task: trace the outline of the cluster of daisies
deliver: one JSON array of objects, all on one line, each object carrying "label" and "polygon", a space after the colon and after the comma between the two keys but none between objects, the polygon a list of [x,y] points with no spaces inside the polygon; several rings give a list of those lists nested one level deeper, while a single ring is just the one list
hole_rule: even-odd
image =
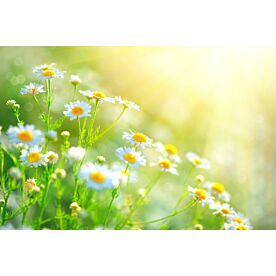
[{"label": "cluster of daisies", "polygon": [[[199,174],[196,178],[198,185],[195,187],[188,186],[188,190],[195,200],[200,203],[204,206],[206,205],[213,211],[213,215],[219,215],[223,216],[226,220],[223,227],[227,230],[248,230],[253,228],[250,224],[249,219],[239,212],[236,212],[229,204],[230,198],[230,194],[225,189],[225,187],[222,183],[218,182],[205,181],[205,177]],[[187,153],[186,156],[188,160],[192,163],[198,168],[209,169],[209,164],[208,160],[201,158],[193,153]],[[198,187],[199,184],[203,187]]]},{"label": "cluster of daisies", "polygon": [[[99,133],[92,132],[98,105],[105,103],[122,105],[122,110],[119,116],[111,126],[115,124],[127,109],[140,111],[140,107],[136,103],[122,99],[120,96],[108,97],[104,92],[96,90],[77,90],[82,80],[76,75],[71,75],[70,82],[74,87],[72,101],[64,106],[63,117],[72,120],[76,120],[79,128],[79,136],[78,145],[70,146],[70,132],[65,130],[59,133],[52,128],[50,112],[53,93],[51,85],[53,79],[64,77],[65,71],[58,70],[55,64],[45,64],[32,69],[37,79],[45,84],[31,82],[20,90],[21,95],[28,95],[33,97],[44,119],[46,131],[41,131],[33,125],[25,124],[20,118],[20,107],[14,100],[10,100],[6,103],[13,111],[18,123],[16,126],[10,126],[5,133],[8,143],[6,151],[17,149],[20,170],[16,165],[8,170],[11,178],[20,179],[26,167],[34,168],[32,177],[24,180],[23,187],[27,193],[40,193],[45,187],[38,179],[38,171],[44,167],[46,172],[51,172],[51,179],[55,181],[56,177],[65,178],[67,173],[64,168],[68,165],[68,171],[73,168],[73,172],[86,187],[98,191],[108,189],[117,189],[122,186],[126,186],[136,180],[136,169],[147,166],[158,169],[162,173],[169,173],[175,176],[179,175],[177,168],[181,160],[176,146],[170,143],[166,144],[154,141],[144,133],[130,130],[122,135],[125,144],[113,152],[119,160],[108,166],[103,156],[97,156],[95,163],[86,160],[87,154],[91,145],[87,142],[92,141],[108,132],[110,127]],[[203,188],[193,187],[188,187],[189,192],[194,196],[197,201],[207,205],[214,210],[213,214],[219,214],[228,219],[224,229],[251,230],[250,221],[241,214],[234,211],[229,205],[230,196],[221,183],[205,181],[202,175],[197,176],[198,183],[202,184]],[[196,167],[202,169],[209,169],[209,161],[191,152],[186,154],[186,158]],[[73,198],[72,202],[68,208],[70,208],[72,217],[77,217],[81,209],[77,196]],[[59,134],[63,140],[61,154],[48,149],[51,141],[57,141]],[[39,94],[46,94],[47,110],[43,116],[43,109],[40,103],[43,99],[38,98]],[[155,150],[154,160],[148,159],[147,150]],[[76,99],[78,94],[85,97],[86,101]],[[4,139],[1,135],[1,147],[5,148]]]}]

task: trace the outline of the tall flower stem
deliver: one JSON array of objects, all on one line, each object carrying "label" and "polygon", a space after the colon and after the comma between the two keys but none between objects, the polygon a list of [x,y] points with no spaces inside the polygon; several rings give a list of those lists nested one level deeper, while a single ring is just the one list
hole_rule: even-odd
[{"label": "tall flower stem", "polygon": [[168,215],[160,218],[149,221],[141,222],[132,222],[132,224],[144,225],[149,224],[155,223],[158,222],[165,220],[166,220],[175,216],[176,216],[181,213],[189,209],[194,206],[197,201],[195,200],[192,201],[186,206],[177,211],[175,211]]},{"label": "tall flower stem", "polygon": [[128,222],[131,218],[132,216],[136,211],[136,210],[142,206],[145,200],[145,199],[150,193],[153,188],[158,182],[158,181],[161,177],[162,176],[162,172],[160,172],[157,176],[157,177],[152,180],[154,181],[152,181],[148,184],[146,188],[145,195],[136,199],[133,205],[134,206],[130,212],[128,214],[124,220],[115,227],[115,229],[122,229]]},{"label": "tall flower stem", "polygon": [[72,101],[75,101],[77,89],[78,85],[73,85],[74,87],[73,94]]},{"label": "tall flower stem", "polygon": [[33,94],[34,101],[35,101],[38,107],[41,114],[42,114],[43,111],[39,102],[36,96],[36,95]]},{"label": "tall flower stem", "polygon": [[95,138],[94,142],[101,138],[102,137],[114,127],[118,122],[123,115],[124,113],[127,108],[128,107],[123,107],[123,108],[119,115],[118,116],[111,125],[104,130]]}]

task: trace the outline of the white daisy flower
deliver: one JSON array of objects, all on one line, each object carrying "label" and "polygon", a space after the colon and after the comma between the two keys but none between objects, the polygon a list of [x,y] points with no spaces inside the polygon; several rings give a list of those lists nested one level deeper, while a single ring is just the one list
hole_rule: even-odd
[{"label": "white daisy flower", "polygon": [[111,189],[118,186],[118,180],[115,173],[110,170],[105,166],[101,165],[96,165],[90,162],[81,167],[80,173],[80,177],[87,183],[88,187],[92,188],[96,190],[109,189]]},{"label": "white daisy flower", "polygon": [[116,152],[118,157],[127,164],[131,167],[136,168],[140,167],[141,166],[145,166],[146,162],[145,158],[144,157],[141,152],[135,150],[135,148],[123,147],[121,147],[116,150]]},{"label": "white daisy flower", "polygon": [[37,94],[47,92],[44,90],[44,86],[40,84],[30,83],[29,85],[25,85],[21,90],[20,93],[23,95],[27,95],[27,94],[31,95],[35,95]]},{"label": "white daisy flower", "polygon": [[252,227],[247,225],[241,224],[237,225],[230,223],[224,223],[224,229],[227,230],[251,230],[252,228]]},{"label": "white daisy flower", "polygon": [[135,171],[130,172],[128,169],[126,172],[126,168],[120,163],[116,162],[111,165],[111,168],[117,176],[117,178],[119,182],[122,186],[125,186],[128,182],[131,183],[135,182],[137,180],[137,176]]},{"label": "white daisy flower", "polygon": [[56,68],[55,67],[56,64],[54,63],[50,64],[45,64],[40,66],[36,66],[33,70],[33,71],[39,80],[40,79],[45,80],[55,78],[63,78],[64,76],[65,71],[61,71]]},{"label": "white daisy flower", "polygon": [[41,148],[36,145],[36,146],[33,147],[28,149],[24,149],[21,151],[20,160],[22,163],[28,166],[32,166],[36,167],[41,166],[46,164],[45,156],[42,153]]},{"label": "white daisy flower", "polygon": [[147,136],[144,134],[140,132],[134,133],[133,131],[129,130],[129,132],[124,132],[123,135],[123,139],[127,140],[129,142],[133,145],[135,145],[143,148],[152,146],[152,139],[151,139]]},{"label": "white daisy flower", "polygon": [[75,75],[71,75],[70,78],[69,82],[73,84],[74,85],[78,85],[82,82],[80,78],[78,77],[80,76]]},{"label": "white daisy flower", "polygon": [[44,142],[44,139],[43,134],[40,130],[36,130],[34,126],[32,125],[28,125],[22,126],[24,125],[19,125],[16,127],[10,126],[8,130],[7,131],[7,135],[10,140],[10,142],[15,144],[19,144],[21,143],[25,145],[32,146],[40,144]]},{"label": "white daisy flower", "polygon": [[210,206],[210,209],[214,209],[216,211],[212,213],[215,214],[221,214],[223,216],[228,218],[233,217],[237,214],[236,213],[232,207],[230,207],[230,205],[226,203],[220,204],[222,203],[216,202]]},{"label": "white daisy flower", "polygon": [[71,161],[76,162],[81,161],[85,155],[86,152],[84,148],[80,147],[72,147],[70,148],[69,148],[66,154],[67,158]]},{"label": "white daisy flower", "polygon": [[51,163],[53,164],[57,162],[59,158],[58,154],[52,151],[48,151],[45,155],[45,159],[47,163]]},{"label": "white daisy flower", "polygon": [[196,154],[192,152],[188,152],[186,155],[186,158],[198,168],[209,169],[210,165],[209,166],[209,161],[200,157]]},{"label": "white daisy flower", "polygon": [[73,120],[79,118],[85,117],[89,117],[91,116],[90,111],[91,113],[91,106],[87,103],[83,101],[78,101],[80,100],[73,102],[68,103],[70,104],[65,104],[66,111],[63,112],[64,115],[68,117],[69,117],[70,120]]},{"label": "white daisy flower", "polygon": [[225,192],[225,188],[223,184],[219,182],[207,182],[204,186],[213,194],[217,196],[218,196],[218,198],[224,201],[229,202],[230,200],[230,195],[226,190]]},{"label": "white daisy flower", "polygon": [[249,228],[251,228],[251,225],[249,219],[239,212],[238,212],[234,215],[236,216],[229,217],[228,220],[229,223],[235,225],[235,226],[244,225],[248,227]]},{"label": "white daisy flower", "polygon": [[162,155],[167,157],[174,161],[175,162],[180,163],[181,160],[178,154],[178,150],[177,149],[174,145],[170,144],[164,144],[160,142],[157,142],[153,145],[156,147],[157,151],[161,153]]},{"label": "white daisy flower", "polygon": [[190,186],[188,186],[188,190],[194,197],[197,201],[201,202],[202,206],[206,205],[205,204],[209,205],[213,204],[214,201],[212,196],[204,189],[200,188],[194,188]]},{"label": "white daisy flower", "polygon": [[172,161],[166,158],[160,158],[158,163],[153,163],[155,162],[150,163],[150,166],[156,166],[160,167],[161,171],[168,172],[175,175],[178,175],[178,173],[176,169],[177,165],[171,162]]},{"label": "white daisy flower", "polygon": [[27,192],[39,192],[40,190],[41,189],[37,186],[36,179],[32,178],[28,179],[24,182],[24,187]]},{"label": "white daisy flower", "polygon": [[106,102],[115,103],[115,100],[113,98],[109,97],[106,96],[105,93],[104,93],[100,91],[94,91],[88,90],[82,91],[84,90],[79,90],[79,94],[80,93],[85,96],[89,99],[93,99],[97,100],[101,102],[106,101]]},{"label": "white daisy flower", "polygon": [[125,100],[122,99],[121,96],[115,96],[115,101],[120,104],[124,106],[125,108],[134,109],[138,111],[140,111],[140,106],[135,103],[131,101]]}]

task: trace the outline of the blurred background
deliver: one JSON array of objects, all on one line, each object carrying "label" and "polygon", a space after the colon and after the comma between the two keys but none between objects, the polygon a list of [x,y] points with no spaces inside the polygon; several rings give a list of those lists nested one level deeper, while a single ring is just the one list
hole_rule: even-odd
[{"label": "blurred background", "polygon": [[[231,194],[233,206],[248,216],[256,229],[276,229],[276,189],[275,185],[276,167],[276,138],[275,121],[276,98],[275,94],[276,84],[276,48],[169,47],[0,47],[0,88],[1,97],[0,108],[1,112],[0,123],[5,129],[11,124],[15,125],[15,121],[5,104],[8,99],[15,99],[22,107],[22,115],[27,123],[33,123],[42,127],[38,119],[38,113],[32,99],[19,95],[22,86],[34,80],[31,68],[41,64],[55,62],[60,70],[66,70],[65,80],[54,81],[55,97],[54,113],[58,117],[64,109],[63,105],[72,98],[72,87],[68,81],[71,74],[78,74],[82,80],[81,89],[100,89],[110,96],[120,95],[139,104],[142,112],[138,113],[134,111],[125,116],[119,126],[110,134],[105,143],[98,145],[96,150],[103,155],[108,155],[110,146],[114,148],[122,143],[121,132],[130,129],[141,130],[150,136],[165,143],[173,143],[178,147],[180,156],[184,159],[186,151],[193,151],[207,158],[211,163],[211,170],[203,174],[210,180],[222,182]],[[149,218],[159,217],[160,210],[164,210],[164,215],[168,213],[169,206],[173,206],[181,188],[179,179],[175,178],[160,186],[155,193],[150,209],[152,214]],[[107,104],[102,106],[102,111],[97,119],[104,125],[109,123],[119,111]],[[67,120],[63,128],[74,132],[77,128]]]}]

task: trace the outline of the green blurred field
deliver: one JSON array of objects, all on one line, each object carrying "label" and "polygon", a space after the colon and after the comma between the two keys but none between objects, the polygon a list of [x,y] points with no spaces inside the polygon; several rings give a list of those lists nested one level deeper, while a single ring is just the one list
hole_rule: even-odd
[{"label": "green blurred field", "polygon": [[[195,151],[211,161],[211,170],[204,174],[208,179],[222,182],[232,196],[232,204],[251,219],[254,229],[276,229],[275,204],[276,195],[275,178],[276,172],[275,125],[276,117],[273,112],[276,107],[275,87],[276,89],[276,48],[222,48],[212,47],[208,48],[182,47],[0,47],[0,90],[1,95],[0,108],[1,112],[0,123],[5,129],[11,124],[16,124],[10,110],[4,105],[8,99],[14,99],[21,104],[26,122],[41,126],[33,101],[20,95],[20,88],[33,80],[31,68],[39,64],[55,62],[60,69],[67,71],[66,78],[55,82],[55,102],[54,111],[57,117],[63,110],[63,106],[71,97],[72,89],[68,81],[70,74],[78,74],[83,82],[80,89],[101,89],[110,95],[120,95],[136,102],[141,106],[142,112],[138,114],[133,112],[127,115],[116,130],[112,131],[101,145],[96,146],[95,150],[111,160],[115,160],[115,155],[110,153],[123,143],[120,134],[129,128],[143,131],[155,139],[176,144],[184,161],[185,151]],[[173,205],[181,188],[181,179],[164,178],[160,183],[153,194],[151,203],[145,208],[145,218],[154,218],[164,210],[164,216]],[[97,121],[107,125],[119,111],[105,104]],[[77,128],[67,120],[63,128],[76,133]],[[184,215],[174,221],[180,225],[186,219]]]}]

